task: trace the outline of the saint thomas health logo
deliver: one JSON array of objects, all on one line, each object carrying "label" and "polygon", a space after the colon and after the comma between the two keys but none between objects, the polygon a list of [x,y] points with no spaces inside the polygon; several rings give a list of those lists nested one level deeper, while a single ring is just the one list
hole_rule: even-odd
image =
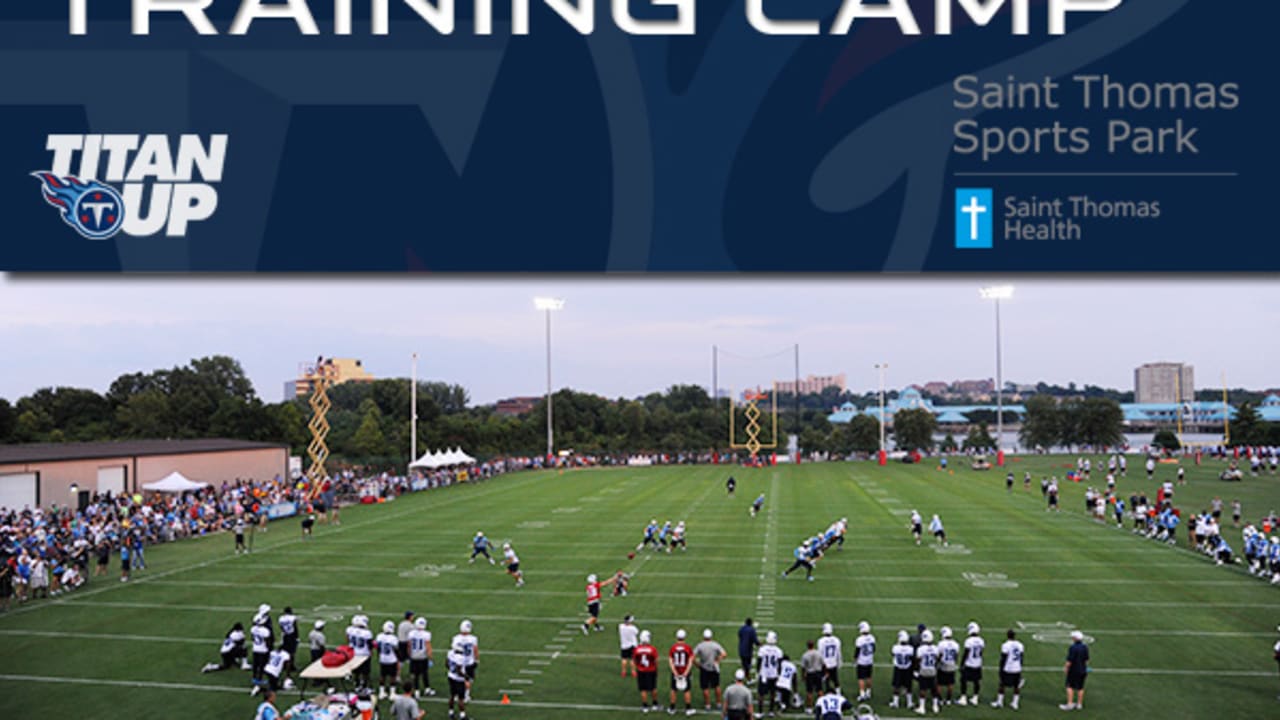
[{"label": "saint thomas health logo", "polygon": [[991,249],[993,245],[993,190],[989,188],[962,188],[955,191],[955,247],[959,249]]}]

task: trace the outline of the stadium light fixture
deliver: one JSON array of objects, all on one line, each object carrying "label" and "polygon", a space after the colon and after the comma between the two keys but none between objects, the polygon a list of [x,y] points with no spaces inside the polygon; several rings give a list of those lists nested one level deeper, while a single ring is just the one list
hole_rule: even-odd
[{"label": "stadium light fixture", "polygon": [[547,383],[545,403],[547,415],[546,424],[546,455],[548,459],[554,457],[552,393],[551,350],[551,312],[563,309],[565,301],[560,298],[556,298],[540,296],[534,298],[535,309],[545,311],[546,319],[546,379]]},{"label": "stadium light fixture", "polygon": [[1003,465],[1003,391],[1000,301],[1013,298],[1014,289],[1013,285],[996,285],[979,288],[980,296],[985,299],[994,301],[995,309],[996,341],[996,379],[997,409],[997,434],[995,439],[998,465]]}]

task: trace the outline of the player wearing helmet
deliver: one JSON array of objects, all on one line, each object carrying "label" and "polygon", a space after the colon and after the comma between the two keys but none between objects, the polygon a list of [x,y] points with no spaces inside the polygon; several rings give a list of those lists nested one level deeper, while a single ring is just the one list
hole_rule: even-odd
[{"label": "player wearing helmet", "polygon": [[937,687],[938,677],[939,653],[937,646],[933,644],[934,639],[933,633],[927,629],[921,632],[921,643],[916,652],[918,674],[919,704],[915,711],[919,714],[925,714],[927,698],[932,698],[932,708],[934,713],[939,712],[940,699]]},{"label": "player wearing helmet", "polygon": [[910,528],[916,545],[920,545],[921,543],[922,528],[923,522],[921,517],[917,510],[913,509],[912,508],[910,518]]},{"label": "player wearing helmet", "polygon": [[489,539],[485,536],[483,532],[478,531],[472,541],[472,552],[468,563],[474,563],[477,556],[483,555],[488,560],[491,565],[495,564],[495,560],[490,554],[489,550],[491,546]]},{"label": "player wearing helmet", "polygon": [[661,549],[657,537],[659,527],[656,518],[651,520],[649,524],[644,529],[642,542],[636,546],[635,551],[639,552],[652,543],[655,550]]},{"label": "player wearing helmet", "polygon": [[617,581],[616,575],[607,580],[600,582],[596,574],[591,574],[587,577],[586,594],[587,609],[589,617],[582,623],[582,631],[585,636],[593,628],[597,631],[602,631],[603,627],[598,624],[601,602],[601,588],[611,585]]},{"label": "player wearing helmet", "polygon": [[[368,618],[363,615],[355,615],[346,631],[348,643],[357,657],[367,657],[371,655],[373,636],[368,627]],[[357,688],[367,688],[370,674],[369,662],[364,662],[353,673]]]},{"label": "player wearing helmet", "polygon": [[811,547],[810,542],[807,540],[793,551],[794,562],[789,568],[782,573],[783,578],[788,577],[791,572],[802,567],[806,569],[807,577],[808,581],[813,581],[813,572],[817,551]]},{"label": "player wearing helmet", "polygon": [[822,657],[824,668],[823,675],[824,689],[829,690],[834,688],[838,693],[840,688],[839,669],[843,661],[842,652],[842,643],[839,637],[835,636],[833,627],[831,623],[826,623],[821,627],[822,635],[817,642],[817,649]]},{"label": "player wearing helmet", "polygon": [[766,635],[765,643],[760,648],[757,653],[757,675],[759,679],[758,695],[762,712],[767,700],[770,714],[777,710],[776,690],[784,653],[778,646],[778,637],[774,631],[769,631]]},{"label": "player wearing helmet", "polygon": [[911,707],[912,676],[915,660],[915,650],[909,642],[910,638],[907,631],[902,630],[898,632],[897,643],[890,649],[893,660],[892,697],[890,707],[899,708],[900,696],[904,699],[903,707]]},{"label": "player wearing helmet", "polygon": [[208,663],[202,669],[203,673],[232,669],[245,658],[245,643],[246,637],[242,623],[236,622],[227,633],[220,647],[221,663]]},{"label": "player wearing helmet", "polygon": [[[982,661],[985,642],[980,635],[981,630],[978,623],[970,622],[967,627],[967,637],[963,646],[963,662],[961,670],[961,677],[960,696],[956,703],[961,706],[970,705],[977,706],[979,702],[980,688],[982,676]],[[973,682],[973,694],[965,701],[969,682]]]},{"label": "player wearing helmet", "polygon": [[412,684],[414,697],[419,698],[423,694],[430,696],[436,694],[430,686],[429,669],[433,655],[432,641],[432,635],[427,629],[427,618],[419,617],[413,621],[413,626],[408,635],[408,658],[410,669],[410,680]]},{"label": "player wearing helmet", "polygon": [[658,664],[658,651],[651,643],[651,636],[649,631],[641,631],[638,638],[639,642],[633,652],[633,658],[636,668],[637,685],[640,696],[642,710],[646,712],[660,710],[656,692]]},{"label": "player wearing helmet", "polygon": [[470,702],[470,692],[475,680],[478,662],[478,639],[472,632],[473,627],[471,621],[464,619],[459,626],[459,632],[452,638],[450,646],[451,652],[457,654],[465,679],[466,696],[465,700]]},{"label": "player wearing helmet", "polygon": [[252,643],[252,676],[255,694],[261,689],[260,685],[265,684],[264,671],[272,646],[272,634],[268,624],[269,620],[268,616],[261,611],[254,618],[250,635]]},{"label": "player wearing helmet", "polygon": [[959,644],[954,640],[951,627],[943,626],[940,631],[941,639],[937,644],[939,659],[938,685],[944,696],[944,704],[952,705],[956,671],[958,667],[961,652]]},{"label": "player wearing helmet", "polygon": [[761,493],[753,502],[750,509],[750,516],[754,518],[760,513],[765,502],[765,494]]},{"label": "player wearing helmet", "polygon": [[859,635],[855,642],[855,658],[859,692],[857,701],[867,701],[871,699],[872,693],[872,680],[876,642],[875,636],[871,632],[870,624],[865,621],[859,623]]},{"label": "player wearing helmet", "polygon": [[990,705],[994,708],[1001,708],[1004,704],[1005,689],[1012,689],[1012,697],[1010,707],[1017,711],[1019,704],[1021,683],[1022,665],[1025,649],[1022,643],[1016,639],[1016,632],[1010,628],[1007,633],[1007,641],[1001,645],[1001,649],[999,689],[996,700]]},{"label": "player wearing helmet", "polygon": [[670,700],[668,708],[669,715],[676,713],[677,693],[683,693],[685,711],[685,715],[692,715],[696,712],[691,703],[691,686],[690,677],[693,660],[693,649],[686,641],[686,631],[680,628],[676,633],[676,641],[670,648],[668,654],[668,661],[671,673],[671,679]]},{"label": "player wearing helmet", "polygon": [[380,679],[378,691],[379,700],[394,696],[399,673],[399,642],[394,622],[386,620],[374,642],[377,652],[380,669]]},{"label": "player wearing helmet", "polygon": [[516,587],[522,587],[524,584],[523,575],[520,569],[520,561],[510,543],[504,543],[503,547],[505,571],[516,580]]}]

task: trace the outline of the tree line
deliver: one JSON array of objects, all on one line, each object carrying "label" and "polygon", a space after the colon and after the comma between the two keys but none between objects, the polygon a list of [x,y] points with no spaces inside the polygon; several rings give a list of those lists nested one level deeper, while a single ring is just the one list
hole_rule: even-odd
[{"label": "tree line", "polygon": [[[43,388],[12,403],[0,398],[0,443],[168,438],[173,439],[220,437],[282,443],[302,457],[311,438],[307,426],[311,413],[306,396],[271,404],[261,401],[238,361],[225,355],[194,359],[181,367],[120,375],[105,393],[74,387]],[[584,453],[703,452],[729,450],[729,399],[710,397],[702,386],[677,385],[642,397],[610,399],[567,389],[553,395],[556,447]],[[535,455],[545,451],[545,406],[541,400],[521,417],[498,414],[493,406],[473,406],[465,387],[445,382],[421,381],[418,385],[418,451],[458,446],[481,458],[505,455]],[[365,383],[347,383],[330,388],[329,447],[336,462],[402,467],[409,461],[410,382],[406,379],[383,379]],[[1103,397],[1058,399],[1047,395],[1028,398],[1020,436],[1024,447],[1115,446],[1122,441],[1122,414],[1116,400]],[[797,433],[802,451],[844,455],[873,452],[879,448],[880,423],[874,416],[855,415],[850,423],[834,425],[829,422],[831,391],[802,397],[798,407],[779,396],[776,443],[784,452],[787,434]],[[935,446],[936,418],[926,410],[898,411],[888,434],[899,448],[931,449]],[[1280,443],[1280,424],[1262,422],[1254,408],[1244,405],[1232,427],[1232,440],[1244,444]],[[949,436],[940,444],[943,449],[981,449],[993,447],[986,416],[974,419],[967,436],[958,442]],[[748,430],[742,412],[735,413],[734,437],[741,444]],[[772,442],[772,420],[766,411],[761,435]]]}]

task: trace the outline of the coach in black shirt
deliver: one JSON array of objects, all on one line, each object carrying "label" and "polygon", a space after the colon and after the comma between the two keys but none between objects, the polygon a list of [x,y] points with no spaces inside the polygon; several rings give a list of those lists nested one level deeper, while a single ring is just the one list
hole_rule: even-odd
[{"label": "coach in black shirt", "polygon": [[1083,634],[1079,631],[1072,631],[1071,636],[1073,642],[1068,651],[1064,667],[1066,688],[1066,703],[1059,707],[1064,710],[1083,709],[1083,701],[1085,690],[1085,683],[1088,671],[1089,651],[1088,647],[1083,640]]},{"label": "coach in black shirt", "polygon": [[744,672],[750,675],[755,648],[760,645],[757,633],[751,618],[746,618],[744,624],[738,631],[739,644],[738,649],[740,659]]}]

